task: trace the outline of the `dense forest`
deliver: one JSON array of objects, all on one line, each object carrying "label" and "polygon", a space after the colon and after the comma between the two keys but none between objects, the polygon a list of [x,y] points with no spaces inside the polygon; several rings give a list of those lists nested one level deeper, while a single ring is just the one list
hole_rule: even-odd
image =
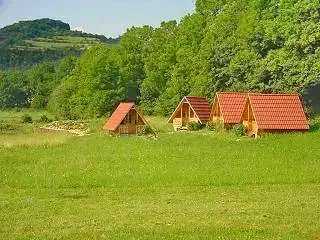
[{"label": "dense forest", "polygon": [[99,44],[86,50],[81,57],[66,57],[57,62],[44,62],[25,71],[17,69],[0,72],[0,108],[25,107],[48,108],[60,118],[74,119],[98,117],[110,112],[119,101],[135,100],[146,114],[154,114],[169,115],[184,95],[196,95],[205,96],[210,100],[216,91],[228,90],[284,93],[303,93],[304,89],[320,83],[320,2],[316,0],[197,0],[195,12],[186,16],[178,23],[174,21],[163,22],[157,29],[149,26],[131,28],[121,37],[119,44],[107,45]]}]

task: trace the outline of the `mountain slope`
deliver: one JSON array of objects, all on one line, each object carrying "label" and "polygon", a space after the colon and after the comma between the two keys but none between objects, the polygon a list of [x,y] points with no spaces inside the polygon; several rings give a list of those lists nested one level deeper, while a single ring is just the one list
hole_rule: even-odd
[{"label": "mountain slope", "polygon": [[12,67],[27,67],[36,64],[45,60],[56,60],[67,55],[79,55],[90,46],[100,44],[116,44],[118,39],[107,38],[102,35],[92,34],[71,30],[70,25],[61,21],[49,19],[38,19],[40,20],[26,21],[22,21],[0,29],[0,69]]}]

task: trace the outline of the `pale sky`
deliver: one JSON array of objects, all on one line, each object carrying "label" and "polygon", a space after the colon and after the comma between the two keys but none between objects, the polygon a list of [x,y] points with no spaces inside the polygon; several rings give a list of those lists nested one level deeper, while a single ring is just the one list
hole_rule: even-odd
[{"label": "pale sky", "polygon": [[63,21],[69,23],[72,29],[83,30],[90,33],[104,34],[108,37],[116,37],[125,32],[127,28],[134,26],[150,25],[154,26],[158,26],[162,21],[175,19],[179,20],[185,15],[194,11],[196,0],[0,0],[0,28],[22,20],[31,20],[41,18],[50,18]]}]

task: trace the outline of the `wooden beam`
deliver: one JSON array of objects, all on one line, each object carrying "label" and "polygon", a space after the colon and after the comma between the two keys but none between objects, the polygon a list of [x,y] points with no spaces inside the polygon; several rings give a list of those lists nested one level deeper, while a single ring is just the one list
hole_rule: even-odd
[{"label": "wooden beam", "polygon": [[136,114],[136,135],[138,135],[138,131],[139,121],[138,122],[139,118],[138,120],[138,114],[137,110],[135,110]]}]

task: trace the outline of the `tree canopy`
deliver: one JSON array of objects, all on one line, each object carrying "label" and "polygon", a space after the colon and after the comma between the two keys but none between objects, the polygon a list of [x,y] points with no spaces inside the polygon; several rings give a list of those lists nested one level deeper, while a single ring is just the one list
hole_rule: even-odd
[{"label": "tree canopy", "polygon": [[[52,110],[59,116],[65,118],[84,118],[102,115],[112,110],[113,106],[121,101],[136,101],[145,113],[168,115],[184,95],[192,95],[205,96],[209,99],[213,99],[213,94],[218,91],[248,91],[272,93],[300,93],[309,86],[320,84],[320,2],[316,0],[197,0],[195,12],[186,16],[178,23],[174,21],[163,22],[157,29],[147,26],[130,28],[121,38],[118,46],[99,46],[91,48],[77,61],[73,70],[62,75],[50,85],[44,84],[51,89],[57,85],[52,94],[49,101]],[[0,80],[0,84],[8,93],[18,91],[21,78],[17,78],[10,90],[6,88],[7,80]],[[42,96],[40,92],[32,89],[32,96]],[[7,79],[8,73],[1,73],[0,78]],[[42,76],[40,82],[47,83],[46,77]],[[45,104],[47,98],[43,97]],[[48,74],[51,68],[47,68]]]}]

